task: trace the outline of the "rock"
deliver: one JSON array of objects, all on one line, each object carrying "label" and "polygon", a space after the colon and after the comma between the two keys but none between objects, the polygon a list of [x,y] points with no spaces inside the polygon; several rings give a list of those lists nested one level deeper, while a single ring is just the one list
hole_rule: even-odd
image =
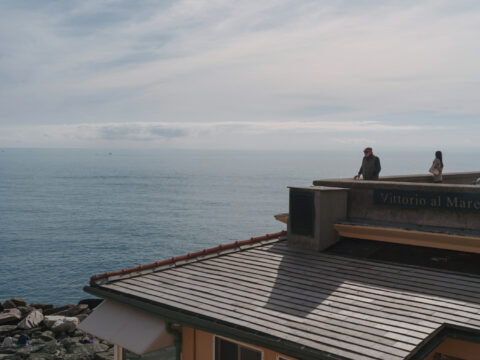
[{"label": "rock", "polygon": [[92,348],[94,353],[98,353],[105,352],[109,351],[109,346],[108,346],[104,344],[98,343],[95,343],[91,344],[87,344],[90,345]]},{"label": "rock", "polygon": [[35,303],[31,303],[30,306],[37,309],[45,310],[52,309],[54,308],[53,304],[47,304]]},{"label": "rock", "polygon": [[6,354],[0,354],[0,360],[15,360],[20,359],[20,358],[14,355]]},{"label": "rock", "polygon": [[49,342],[47,341],[55,340],[55,337],[53,332],[49,330],[48,330],[39,334],[39,338],[44,341]]},{"label": "rock", "polygon": [[1,325],[0,328],[0,337],[10,333],[11,332],[17,328],[17,326],[15,325]]},{"label": "rock", "polygon": [[17,308],[21,313],[22,317],[27,315],[36,309],[32,308],[34,307],[26,306],[18,306]]},{"label": "rock", "polygon": [[[76,343],[71,346],[67,349],[67,353],[78,357],[78,359],[94,359],[97,352],[98,353],[103,353],[109,350],[108,346],[101,344],[96,343],[92,344],[84,344]],[[76,359],[73,356],[72,359]]]},{"label": "rock", "polygon": [[3,309],[11,309],[16,307],[15,303],[13,302],[14,301],[8,300],[4,302],[2,306],[5,308]]},{"label": "rock", "polygon": [[65,354],[62,360],[93,360],[93,356],[89,355],[86,358],[85,356],[87,355],[83,354]]},{"label": "rock", "polygon": [[75,323],[77,326],[79,322],[77,318],[75,317],[67,317],[59,315],[50,315],[48,316],[44,316],[44,323],[47,328],[51,328],[57,321],[66,322],[64,321],[69,321]]},{"label": "rock", "polygon": [[43,345],[29,345],[18,349],[16,353],[22,357],[27,357],[32,353],[33,353],[37,352],[43,348]]},{"label": "rock", "polygon": [[54,355],[42,353],[34,353],[36,354],[31,354],[28,359],[31,360],[55,360],[56,358]]},{"label": "rock", "polygon": [[79,314],[75,316],[80,322],[84,320],[88,317],[88,314]]},{"label": "rock", "polygon": [[19,328],[15,331],[19,331],[27,334],[31,336],[30,337],[38,335],[41,331],[41,328],[39,327],[35,327],[37,328],[27,329],[21,329]]},{"label": "rock", "polygon": [[3,354],[0,353],[0,360],[13,360],[18,358],[11,356],[13,355]]},{"label": "rock", "polygon": [[80,343],[81,339],[81,337],[68,337],[63,339],[58,343],[62,346],[67,350],[67,353],[71,353],[72,351],[71,349],[75,346]]},{"label": "rock", "polygon": [[[81,345],[80,340],[87,334],[76,328],[80,321],[87,317],[92,310],[88,306],[95,307],[101,300],[91,299],[92,303],[80,303],[76,305],[68,305],[54,308],[52,304],[31,304],[27,306],[23,299],[13,298],[5,302],[9,307],[4,314],[0,312],[0,341],[9,335],[15,343],[19,343],[20,334],[28,335],[31,344],[18,348],[10,348],[0,347],[0,360],[113,360],[113,345],[96,338],[93,343],[87,342]],[[46,311],[57,315],[45,315]],[[73,316],[65,316],[67,314]]]},{"label": "rock", "polygon": [[55,307],[48,309],[44,310],[43,313],[45,315],[54,315],[52,314],[58,315],[62,315],[61,313],[67,310],[74,305],[64,305],[66,306]]},{"label": "rock", "polygon": [[51,329],[56,333],[71,333],[75,331],[77,324],[73,323],[75,322],[67,321],[59,321],[53,325]]},{"label": "rock", "polygon": [[105,340],[101,339],[98,341],[102,344],[104,344],[108,346],[109,348],[114,346],[115,345]]},{"label": "rock", "polygon": [[70,316],[68,317],[74,316],[83,312],[89,309],[88,305],[86,304],[82,304],[74,306],[65,311],[65,316]]},{"label": "rock", "polygon": [[9,311],[0,314],[0,325],[6,325],[15,324],[22,318],[21,313],[18,309],[12,308],[7,310]]},{"label": "rock", "polygon": [[[70,354],[75,356],[79,359],[91,359],[93,360],[95,354],[92,347],[90,345],[92,344],[82,344],[76,343],[68,348],[67,350],[67,354]],[[72,357],[70,358],[74,358],[76,357]]]},{"label": "rock", "polygon": [[52,354],[56,354],[58,350],[59,346],[56,340],[52,340],[47,342],[43,345],[42,351],[43,353]]},{"label": "rock", "polygon": [[81,337],[85,336],[86,333],[83,331],[78,329],[71,335],[74,337],[78,337],[83,338]]},{"label": "rock", "polygon": [[79,320],[75,317],[69,317],[53,315],[51,316],[44,316],[44,323],[46,327],[51,329],[55,333],[65,332],[69,333],[75,331],[78,324],[79,324]]},{"label": "rock", "polygon": [[100,352],[96,353],[94,359],[97,360],[112,360],[114,357],[114,352],[113,348],[105,352]]},{"label": "rock", "polygon": [[88,305],[89,309],[93,310],[94,308],[100,304],[103,300],[101,299],[83,299],[78,303],[79,305],[84,304]]},{"label": "rock", "polygon": [[22,329],[32,329],[40,325],[44,318],[43,314],[40,311],[36,310],[29,313],[17,326]]},{"label": "rock", "polygon": [[0,347],[0,354],[14,354],[16,353],[16,349],[12,347],[7,348],[5,347]]},{"label": "rock", "polygon": [[26,301],[22,299],[17,297],[14,297],[9,300],[14,303],[17,306],[15,307],[22,306],[26,306],[27,304],[27,302]]},{"label": "rock", "polygon": [[30,341],[31,345],[44,345],[46,341],[43,340],[38,337],[34,338],[32,338],[31,343]]}]

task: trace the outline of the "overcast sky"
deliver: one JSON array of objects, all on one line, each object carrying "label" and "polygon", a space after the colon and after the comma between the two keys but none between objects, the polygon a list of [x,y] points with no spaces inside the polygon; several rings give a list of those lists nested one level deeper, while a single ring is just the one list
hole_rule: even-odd
[{"label": "overcast sky", "polygon": [[375,148],[480,149],[480,2],[459,0],[445,1],[381,1],[261,0],[93,1],[2,0],[0,7],[0,147],[153,147],[219,149],[292,149],[362,148],[369,144]]}]

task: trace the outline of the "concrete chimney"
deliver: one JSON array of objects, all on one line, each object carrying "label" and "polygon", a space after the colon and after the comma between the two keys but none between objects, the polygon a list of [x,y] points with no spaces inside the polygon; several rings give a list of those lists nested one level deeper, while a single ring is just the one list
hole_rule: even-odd
[{"label": "concrete chimney", "polygon": [[287,227],[288,237],[288,244],[318,251],[322,251],[338,241],[338,235],[333,226],[335,222],[346,219],[347,215],[347,207],[348,189],[342,188],[319,186],[314,186],[310,187],[289,187],[290,191],[289,198],[289,218]]}]

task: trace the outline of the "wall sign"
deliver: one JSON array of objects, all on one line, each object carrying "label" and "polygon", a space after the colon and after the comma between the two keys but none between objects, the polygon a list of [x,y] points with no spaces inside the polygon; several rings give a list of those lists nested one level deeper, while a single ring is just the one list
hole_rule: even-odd
[{"label": "wall sign", "polygon": [[374,189],[374,204],[379,205],[386,205],[410,208],[427,209],[437,209],[457,211],[461,211],[480,212],[480,194],[476,193],[455,193],[445,192],[423,191],[387,190],[389,189]]}]

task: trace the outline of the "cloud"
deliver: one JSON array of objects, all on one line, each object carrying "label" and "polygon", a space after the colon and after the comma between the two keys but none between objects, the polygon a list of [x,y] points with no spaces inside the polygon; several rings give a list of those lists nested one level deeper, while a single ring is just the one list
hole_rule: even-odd
[{"label": "cloud", "polygon": [[[395,132],[416,133],[433,126],[440,142],[474,125],[479,115],[480,72],[477,62],[480,52],[476,35],[480,30],[480,5],[471,1],[361,1],[341,2],[274,0],[255,2],[240,2],[232,0],[209,0],[145,1],[138,4],[120,0],[101,2],[91,0],[67,2],[49,1],[7,1],[0,2],[0,122],[2,126],[49,127],[56,134],[64,124],[69,135],[98,146],[98,141],[159,144],[166,141],[184,146],[211,146],[210,134],[223,134],[223,138],[261,136],[272,145],[288,132],[308,138],[309,134],[340,132],[355,134],[351,138],[362,138],[365,132],[391,134]],[[18,141],[35,144],[34,135],[26,137],[15,132]],[[410,136],[405,140],[415,146],[419,141]],[[443,133],[438,126],[450,128],[449,134]],[[458,130],[449,127],[453,120]],[[214,146],[223,145],[219,139]]]},{"label": "cloud", "polygon": [[103,140],[108,140],[146,141],[165,140],[187,136],[188,132],[186,129],[182,128],[174,127],[170,124],[159,125],[157,124],[103,124],[101,125],[85,125],[73,126],[73,128],[80,129],[91,128],[87,130],[87,134],[92,134],[92,130]]},{"label": "cloud", "polygon": [[421,127],[412,125],[386,125],[375,121],[325,122],[316,122],[284,121],[263,123],[243,121],[245,122],[207,122],[201,123],[195,122],[175,123],[109,123],[103,124],[92,123],[64,125],[32,126],[18,128],[10,127],[10,132],[23,132],[25,139],[35,133],[41,133],[52,142],[64,142],[68,144],[71,140],[87,143],[94,141],[100,141],[106,144],[119,141],[127,142],[157,142],[161,144],[167,141],[190,139],[197,137],[203,137],[212,141],[218,137],[227,136],[243,136],[251,134],[268,137],[276,134],[295,135],[307,134],[350,133],[407,132],[421,129]]}]

